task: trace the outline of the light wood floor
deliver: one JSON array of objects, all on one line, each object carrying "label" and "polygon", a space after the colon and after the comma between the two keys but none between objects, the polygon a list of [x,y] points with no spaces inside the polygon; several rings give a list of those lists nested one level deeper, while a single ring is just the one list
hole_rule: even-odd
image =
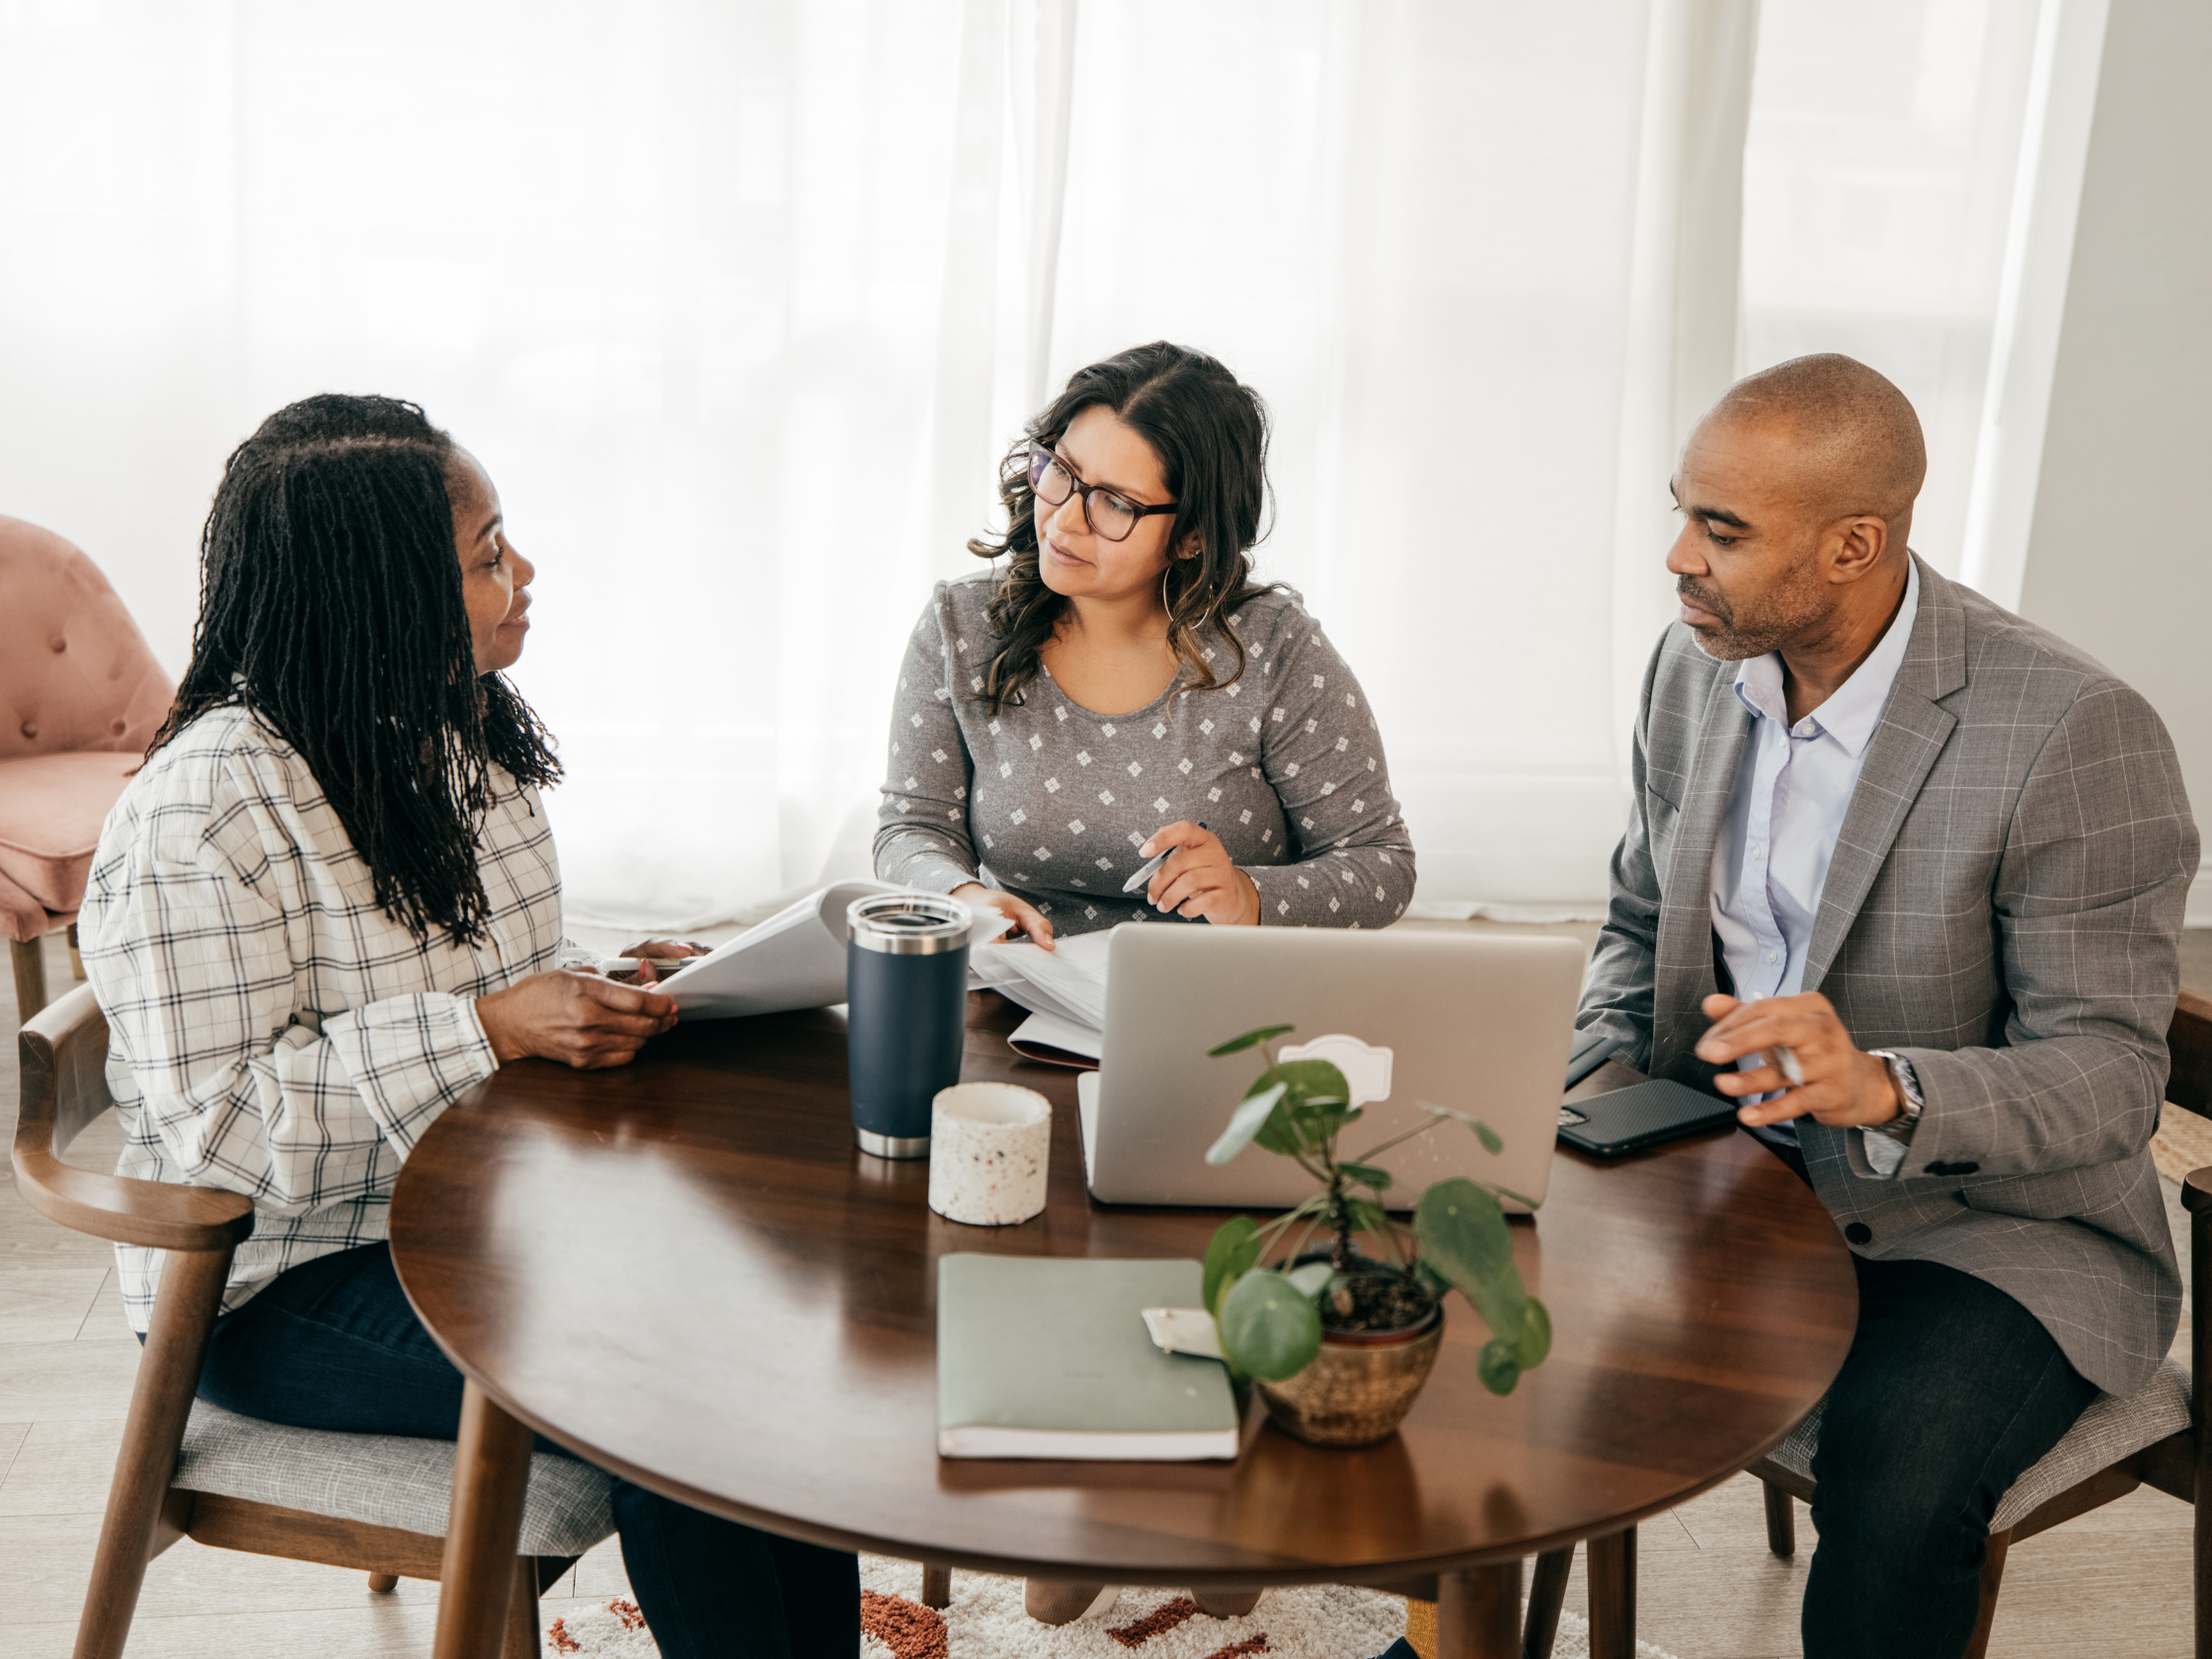
[{"label": "light wood floor", "polygon": [[[25,1207],[0,1167],[0,1608],[6,1611],[9,1659],[63,1659],[68,1654],[139,1348],[121,1318],[108,1247],[50,1224]],[[360,1574],[211,1550],[186,1540],[150,1567],[131,1645],[133,1656],[359,1659],[429,1653],[436,1587],[406,1582],[391,1596],[371,1596]],[[2190,1515],[2174,1501],[2148,1490],[2017,1547],[2011,1556],[1992,1653],[2003,1659],[2072,1659],[2095,1655],[2178,1659],[2189,1653]],[[1639,1635],[1686,1659],[1766,1659],[1798,1654],[1797,1608],[1813,1535],[1801,1508],[1799,1556],[1785,1563],[1767,1554],[1758,1487],[1747,1475],[1648,1524],[1640,1531]],[[611,1541],[586,1558],[547,1601],[547,1616],[627,1591],[617,1549]],[[2212,991],[2212,933],[2189,935],[2188,983]],[[0,1127],[12,1131],[18,1079],[13,1062],[0,1063]],[[112,1166],[114,1142],[88,1142],[71,1160]],[[48,977],[57,990],[69,985],[66,953],[51,940]],[[11,987],[0,983],[0,1029],[15,1029]],[[1583,1606],[1579,1563],[1568,1606]]]}]

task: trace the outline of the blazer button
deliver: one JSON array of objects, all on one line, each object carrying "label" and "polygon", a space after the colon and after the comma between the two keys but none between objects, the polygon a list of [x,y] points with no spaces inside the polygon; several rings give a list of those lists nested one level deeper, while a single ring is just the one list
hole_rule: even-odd
[{"label": "blazer button", "polygon": [[1873,1236],[1871,1229],[1862,1223],[1855,1222],[1848,1224],[1844,1229],[1846,1238],[1852,1243],[1861,1245],[1870,1242]]}]

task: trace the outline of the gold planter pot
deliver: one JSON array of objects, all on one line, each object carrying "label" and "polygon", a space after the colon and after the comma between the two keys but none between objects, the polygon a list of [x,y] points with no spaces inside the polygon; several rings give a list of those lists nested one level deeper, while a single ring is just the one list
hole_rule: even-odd
[{"label": "gold planter pot", "polygon": [[1429,1321],[1409,1332],[1351,1336],[1324,1334],[1318,1355],[1304,1369],[1281,1382],[1254,1379],[1272,1419],[1295,1438],[1320,1447],[1353,1448],[1374,1445],[1392,1434],[1410,1410],[1433,1366],[1441,1343],[1444,1309],[1439,1305]]}]

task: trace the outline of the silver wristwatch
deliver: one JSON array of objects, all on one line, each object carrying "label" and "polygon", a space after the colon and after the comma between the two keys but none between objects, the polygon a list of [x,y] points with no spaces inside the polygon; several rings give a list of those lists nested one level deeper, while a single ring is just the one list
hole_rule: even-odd
[{"label": "silver wristwatch", "polygon": [[1874,1050],[1867,1053],[1885,1064],[1902,1103],[1901,1115],[1887,1123],[1867,1127],[1869,1132],[1883,1135],[1901,1143],[1910,1143],[1923,1115],[1925,1103],[1913,1066],[1908,1059],[1892,1051]]}]

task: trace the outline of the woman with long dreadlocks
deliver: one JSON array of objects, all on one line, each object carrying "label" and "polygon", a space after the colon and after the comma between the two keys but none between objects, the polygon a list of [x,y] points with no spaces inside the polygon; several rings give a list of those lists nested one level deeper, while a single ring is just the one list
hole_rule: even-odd
[{"label": "woman with long dreadlocks", "polygon": [[[412,403],[324,395],[279,410],[230,456],[203,533],[201,605],[193,657],[172,711],[103,831],[80,921],[86,970],[113,1031],[108,1078],[129,1138],[118,1174],[245,1192],[255,1200],[255,1231],[238,1249],[197,1392],[246,1416],[312,1429],[454,1439],[463,1381],[411,1312],[385,1242],[388,1200],[401,1161],[442,1109],[505,1062],[533,1055],[583,1066],[620,1066],[676,1017],[667,997],[563,969],[558,866],[536,792],[560,776],[546,731],[501,673],[522,654],[533,569],[509,540],[491,479]],[[713,1518],[617,1479],[612,1504],[633,1588],[664,1655],[743,1654],[850,1656],[859,1630],[855,1558]],[[154,1299],[158,1252],[118,1246],[126,1312],[143,1334]],[[653,944],[632,954],[679,957],[686,947]]]}]

